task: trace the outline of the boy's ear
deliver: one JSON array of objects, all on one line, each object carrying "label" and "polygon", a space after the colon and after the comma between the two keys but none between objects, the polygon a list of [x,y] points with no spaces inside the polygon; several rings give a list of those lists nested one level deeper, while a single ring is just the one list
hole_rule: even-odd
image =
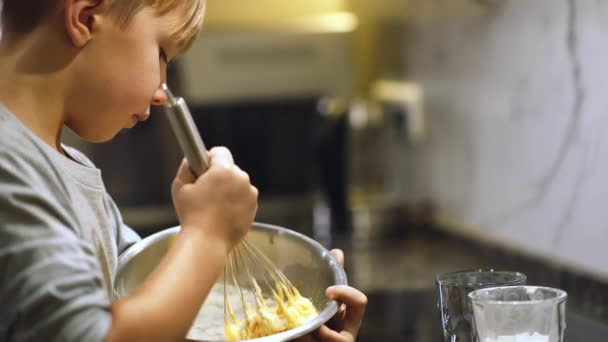
[{"label": "boy's ear", "polygon": [[109,0],[65,0],[65,24],[66,32],[69,38],[76,47],[83,47],[92,38],[100,14],[107,12],[109,8]]}]

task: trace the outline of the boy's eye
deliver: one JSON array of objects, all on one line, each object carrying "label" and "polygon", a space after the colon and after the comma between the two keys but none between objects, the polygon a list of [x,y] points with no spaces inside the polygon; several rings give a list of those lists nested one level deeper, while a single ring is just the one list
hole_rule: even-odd
[{"label": "boy's eye", "polygon": [[168,64],[168,58],[166,52],[165,53],[164,49],[160,48],[159,51],[159,58],[165,62],[165,64]]}]

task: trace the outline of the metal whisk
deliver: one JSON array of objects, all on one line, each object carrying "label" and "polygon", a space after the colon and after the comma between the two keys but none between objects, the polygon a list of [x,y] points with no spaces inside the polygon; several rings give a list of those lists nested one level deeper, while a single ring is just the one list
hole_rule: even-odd
[{"label": "metal whisk", "polygon": [[[296,290],[284,274],[276,267],[272,261],[250,242],[245,239],[233,250],[225,267],[224,276],[225,322],[237,325],[238,321],[230,304],[229,287],[234,287],[243,310],[243,319],[246,325],[250,325],[251,315],[257,313],[262,320],[268,319],[262,309],[266,306],[262,291],[252,270],[256,270],[259,279],[266,285],[265,289],[270,289],[273,297],[282,301],[287,297],[294,298]],[[162,87],[167,96],[168,100],[164,107],[169,123],[188,162],[193,173],[198,176],[204,173],[209,167],[207,151],[186,103],[184,99],[174,96],[165,83]],[[253,311],[246,297],[254,301],[255,311]],[[238,280],[243,277],[247,278],[242,281]]]},{"label": "metal whisk", "polygon": [[[225,324],[242,327],[232,308],[235,300],[242,310],[242,318],[245,328],[258,324],[272,325],[272,317],[268,317],[270,312],[263,310],[268,307],[264,295],[277,301],[276,305],[283,305],[287,298],[294,298],[296,294],[293,286],[286,276],[276,267],[274,263],[251,242],[245,239],[232,253],[225,267],[224,276],[224,310]],[[231,291],[236,294],[237,298],[231,300],[230,295]]]}]

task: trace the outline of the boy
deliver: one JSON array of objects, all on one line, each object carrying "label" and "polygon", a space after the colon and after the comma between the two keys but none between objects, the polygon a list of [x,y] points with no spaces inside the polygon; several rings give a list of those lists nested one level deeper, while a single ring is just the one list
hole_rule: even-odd
[{"label": "boy", "polygon": [[[60,137],[64,125],[86,140],[96,142],[110,140],[121,128],[130,128],[149,117],[149,104],[161,105],[167,100],[161,89],[167,62],[187,48],[200,29],[204,14],[205,0],[4,0],[1,17],[0,64],[0,302],[0,341],[181,341],[212,285],[220,274],[228,254],[247,232],[257,209],[257,189],[250,184],[248,175],[235,165],[228,150],[216,147],[210,151],[210,170],[195,180],[184,160],[172,185],[172,197],[182,229],[168,254],[142,287],[132,295],[110,303],[112,283],[119,254],[139,238],[124,224],[114,203],[105,191],[99,170],[79,152],[61,144]],[[349,287],[328,288],[328,296],[344,302],[349,309],[335,317],[337,332],[324,326],[304,340],[355,341],[367,300],[361,292]],[[341,263],[341,252],[333,251]]]}]

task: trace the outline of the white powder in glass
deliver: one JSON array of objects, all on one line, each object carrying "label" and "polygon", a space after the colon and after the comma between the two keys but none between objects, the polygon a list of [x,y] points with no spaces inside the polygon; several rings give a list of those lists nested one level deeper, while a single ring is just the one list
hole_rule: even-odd
[{"label": "white powder in glass", "polygon": [[524,333],[515,335],[507,336],[498,336],[497,339],[489,338],[485,338],[485,342],[549,342],[549,336],[540,334],[536,332],[532,333]]}]

